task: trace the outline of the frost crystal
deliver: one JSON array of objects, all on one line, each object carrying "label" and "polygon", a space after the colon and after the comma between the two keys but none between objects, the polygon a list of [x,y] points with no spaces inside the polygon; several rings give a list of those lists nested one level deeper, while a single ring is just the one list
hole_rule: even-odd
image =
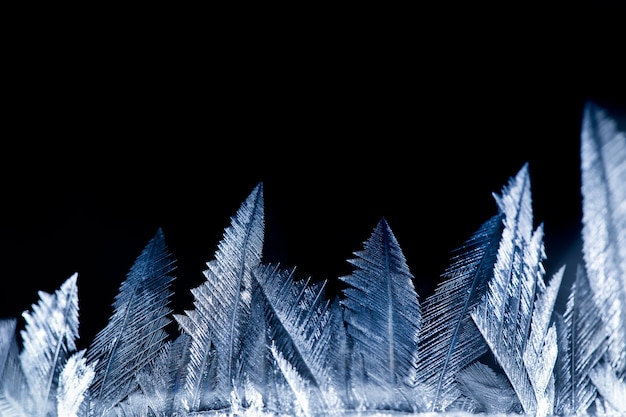
[{"label": "frost crystal", "polygon": [[[421,301],[400,245],[384,217],[364,245],[348,262],[355,268],[351,274],[336,278],[345,286],[340,295],[327,292],[329,280],[299,279],[293,269],[263,262],[264,222],[263,184],[259,182],[235,213],[204,273],[206,280],[191,291],[195,308],[175,315],[169,307],[175,265],[160,229],[144,248],[120,286],[109,322],[97,335],[88,349],[76,351],[79,319],[77,273],[69,277],[54,294],[39,292],[39,301],[23,314],[25,329],[18,329],[16,318],[0,319],[0,417],[103,417],[136,416],[172,417],[225,416],[388,417],[402,415],[464,417],[480,414],[495,416],[624,416],[626,410],[626,136],[606,111],[589,102],[585,108],[581,134],[582,224],[583,255],[572,284],[562,286],[565,264],[546,277],[543,223],[534,228],[529,168],[525,163],[495,197],[497,211],[455,252],[433,293]],[[567,302],[563,312],[555,309],[559,295]],[[174,335],[167,332],[172,319],[180,326]]]}]

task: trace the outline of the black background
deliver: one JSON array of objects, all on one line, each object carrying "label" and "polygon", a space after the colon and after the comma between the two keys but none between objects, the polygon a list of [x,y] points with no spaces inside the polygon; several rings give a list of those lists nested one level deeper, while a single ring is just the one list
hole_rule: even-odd
[{"label": "black background", "polygon": [[202,284],[205,263],[211,260],[229,220],[258,182],[265,184],[265,260],[295,267],[299,277],[328,278],[337,290],[339,276],[352,272],[346,260],[363,245],[382,216],[387,219],[403,250],[421,298],[431,293],[452,252],[497,210],[492,196],[528,161],[536,225],[544,222],[548,277],[564,264],[572,268],[579,258],[581,210],[579,139],[584,102],[590,99],[614,112],[625,127],[622,8],[608,4],[568,11],[526,10],[433,10],[267,11],[263,18],[254,11],[153,13],[83,13],[80,18],[49,19],[46,11],[20,14],[4,53],[3,144],[1,167],[2,210],[0,225],[0,317],[18,317],[38,301],[38,291],[54,292],[73,272],[78,272],[81,344],[85,348],[108,321],[116,291],[138,255],[160,226],[177,264],[172,307],[177,314],[193,307],[189,289]]}]

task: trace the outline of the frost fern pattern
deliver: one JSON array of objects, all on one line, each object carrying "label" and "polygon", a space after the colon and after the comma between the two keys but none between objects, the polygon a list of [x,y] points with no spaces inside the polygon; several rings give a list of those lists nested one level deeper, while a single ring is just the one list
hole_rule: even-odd
[{"label": "frost fern pattern", "polygon": [[[96,417],[281,416],[428,415],[519,414],[539,417],[588,415],[601,416],[626,415],[626,146],[626,137],[606,110],[590,102],[585,104],[580,139],[583,243],[580,263],[545,272],[544,224],[534,225],[529,165],[525,163],[494,198],[497,210],[453,254],[433,293],[423,298],[416,292],[413,275],[389,223],[383,217],[361,249],[348,260],[354,272],[336,279],[345,285],[340,295],[327,292],[329,281],[296,276],[296,269],[262,261],[265,229],[263,183],[257,184],[235,213],[204,272],[205,282],[192,290],[194,308],[177,314],[169,308],[176,265],[160,228],[138,257],[120,286],[108,324],[96,336],[88,349],[78,351],[75,342],[79,334],[78,273],[71,275],[54,294],[39,292],[39,301],[23,314],[25,329],[17,329],[17,318],[0,318],[0,417]],[[566,268],[576,271],[572,285],[562,285]],[[554,308],[559,295],[567,301],[563,311]],[[166,331],[172,321],[178,325],[176,335]]]}]

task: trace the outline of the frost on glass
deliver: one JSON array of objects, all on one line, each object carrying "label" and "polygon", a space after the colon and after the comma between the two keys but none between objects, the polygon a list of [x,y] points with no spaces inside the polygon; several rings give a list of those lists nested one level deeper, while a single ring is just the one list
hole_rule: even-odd
[{"label": "frost on glass", "polygon": [[74,353],[67,360],[59,376],[57,397],[56,402],[58,417],[68,417],[84,415],[85,411],[79,414],[81,406],[86,407],[85,396],[88,391],[95,375],[94,364],[88,364],[85,357],[86,350],[83,349]]},{"label": "frost on glass", "polygon": [[[254,274],[258,284],[254,305],[263,307],[260,315],[266,320],[261,327],[265,329],[260,346],[256,369],[264,369],[264,374],[257,374],[256,392],[267,393],[266,398],[271,396],[272,384],[281,383],[286,386],[281,390],[291,390],[295,398],[306,399],[306,410],[324,415],[332,415],[337,410],[345,409],[349,401],[346,386],[347,366],[345,362],[347,356],[346,335],[337,299],[326,294],[327,280],[313,282],[310,278],[297,280],[294,276],[295,268],[283,269],[276,265],[260,265]],[[273,346],[269,363],[258,363],[258,359],[266,356],[266,345]],[[274,374],[280,369],[281,381],[272,378],[267,372]],[[297,387],[303,387],[299,380],[305,381],[306,390],[302,391]],[[272,407],[275,412],[281,412],[280,407]]]},{"label": "frost on glass", "polygon": [[183,331],[191,337],[190,353],[186,373],[180,407],[185,412],[194,412],[215,409],[221,410],[229,407],[231,391],[241,396],[251,371],[249,352],[258,353],[255,344],[244,342],[255,339],[250,333],[263,331],[254,325],[256,317],[251,317],[253,292],[256,285],[251,271],[260,264],[264,237],[264,226],[263,187],[259,183],[242,204],[226,230],[212,260],[207,263],[208,268],[204,272],[206,279],[199,287],[192,289],[194,300],[194,309],[175,316]]},{"label": "frost on glass", "polygon": [[417,361],[417,343],[421,321],[421,309],[414,285],[414,280],[398,242],[386,220],[382,219],[377,224],[362,250],[354,253],[355,257],[349,260],[355,269],[352,274],[339,278],[347,284],[342,301],[347,332],[352,348],[349,366],[351,372],[350,389],[356,400],[358,409],[393,409],[405,411],[414,411],[421,396],[414,390],[409,382]]},{"label": "frost on glass", "polygon": [[626,376],[626,177],[626,134],[617,130],[616,122],[602,109],[592,103],[587,103],[584,113],[581,138],[581,154],[583,225],[582,233],[583,241],[583,254],[590,284],[602,319],[608,331],[608,347],[606,359],[622,379]]},{"label": "frost on glass", "polygon": [[504,215],[504,227],[500,241],[496,263],[490,280],[480,302],[472,312],[472,317],[494,356],[516,392],[524,412],[531,414],[537,413],[537,399],[533,391],[529,373],[523,361],[523,354],[527,344],[532,315],[533,303],[540,274],[543,248],[541,227],[533,233],[533,223],[528,165],[526,163],[515,177],[510,180],[500,196],[495,196],[500,210]]},{"label": "frost on glass", "polygon": [[606,352],[608,335],[599,315],[585,269],[582,265],[577,265],[576,272],[576,277],[567,294],[567,305],[563,314],[556,313],[557,342],[559,346],[557,361],[555,366],[556,394],[555,412],[559,415],[579,415],[591,407],[597,396],[597,389],[590,379],[590,373]]},{"label": "frost on glass", "polygon": [[[495,213],[454,252],[433,293],[423,298],[415,291],[415,279],[387,220],[383,218],[349,263],[354,267],[350,275],[320,279],[297,277],[297,269],[263,262],[262,252],[265,233],[263,183],[256,185],[232,218],[204,272],[205,282],[190,291],[194,308],[180,313],[170,310],[175,264],[160,228],[145,247],[121,283],[108,324],[95,337],[88,349],[75,350],[79,334],[78,273],[72,275],[52,294],[40,292],[38,302],[22,314],[26,326],[19,328],[17,318],[0,318],[0,417],[43,417],[338,416],[416,416],[527,415],[536,417],[626,416],[626,137],[607,111],[590,102],[585,106],[580,139],[583,242],[580,262],[545,272],[544,226],[534,224],[529,164],[524,164],[495,197]],[[328,292],[332,280],[345,285],[339,293]],[[574,281],[564,286],[564,271],[575,271]],[[556,306],[559,296],[566,302],[561,312]]]},{"label": "frost on glass", "polygon": [[90,391],[90,403],[95,415],[105,415],[137,390],[139,385],[137,377],[158,358],[167,341],[168,336],[164,328],[171,322],[169,305],[171,296],[170,286],[174,278],[172,273],[175,268],[174,262],[165,243],[163,232],[160,228],[135,261],[120,287],[113,304],[113,313],[107,325],[96,336],[87,353],[87,361],[95,367],[95,374]]},{"label": "frost on glass", "polygon": [[[34,417],[45,417],[56,411],[57,395],[64,395],[64,385],[59,386],[59,379],[67,364],[70,357],[76,350],[75,341],[79,335],[77,279],[77,274],[72,274],[55,293],[51,294],[40,291],[38,303],[34,304],[31,310],[23,312],[26,327],[20,333],[22,341],[22,349],[19,355],[19,362],[21,373],[17,380],[20,384],[25,383],[19,390],[19,397],[6,397],[7,401],[16,401],[14,407],[17,415],[26,415]],[[9,386],[13,381],[5,381]]]},{"label": "frost on glass", "polygon": [[[461,382],[458,378],[459,372],[480,358],[488,350],[488,346],[472,319],[470,313],[476,306],[484,293],[496,259],[499,241],[502,231],[502,214],[497,214],[487,221],[459,248],[453,252],[450,265],[442,275],[442,279],[433,292],[423,301],[423,315],[418,344],[419,359],[414,377],[414,383],[422,386],[424,393],[424,408],[429,411],[442,411],[448,409],[456,400],[470,405],[472,396],[460,386]],[[471,410],[481,409],[477,404],[471,404]]]},{"label": "frost on glass", "polygon": [[28,416],[28,408],[32,402],[26,380],[23,367],[21,365],[19,357],[19,346],[17,336],[17,319],[13,318],[9,318],[0,320],[0,415],[15,416]]},{"label": "frost on glass", "polygon": [[455,378],[457,381],[459,391],[464,395],[464,399],[457,399],[458,404],[457,408],[462,408],[468,412],[486,414],[513,414],[519,406],[519,401],[516,394],[505,375],[496,371],[487,365],[479,361],[474,361],[456,373]]}]

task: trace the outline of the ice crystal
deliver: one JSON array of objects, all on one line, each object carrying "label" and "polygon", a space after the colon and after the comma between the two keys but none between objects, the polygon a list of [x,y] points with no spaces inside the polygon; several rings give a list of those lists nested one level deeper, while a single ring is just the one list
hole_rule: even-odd
[{"label": "ice crystal", "polygon": [[[89,348],[77,351],[75,341],[79,334],[78,273],[71,275],[54,294],[39,292],[39,301],[24,313],[25,329],[19,329],[15,318],[0,319],[0,417],[98,417],[139,416],[170,417],[225,416],[271,417],[284,416],[388,417],[401,415],[463,417],[479,414],[494,416],[610,416],[626,414],[626,137],[605,110],[590,102],[585,107],[581,134],[582,262],[576,265],[575,282],[563,286],[564,264],[546,278],[543,223],[534,228],[529,167],[525,163],[494,198],[496,212],[455,252],[433,293],[422,300],[415,289],[415,279],[386,218],[381,219],[364,245],[348,262],[355,268],[351,274],[335,278],[346,285],[340,295],[327,292],[329,280],[297,279],[295,269],[263,262],[264,222],[263,182],[253,189],[233,217],[204,273],[205,281],[192,290],[194,309],[175,315],[169,306],[175,266],[160,228],[144,248],[120,286],[108,325],[96,335]],[[555,308],[560,294],[567,300],[563,313]],[[179,325],[173,335],[167,325],[174,320]]]},{"label": "ice crystal", "polygon": [[441,411],[447,408],[462,395],[457,378],[458,372],[482,356],[488,349],[487,343],[472,320],[470,313],[475,308],[484,292],[495,262],[499,241],[502,231],[502,215],[496,215],[482,225],[466,243],[454,252],[451,264],[442,276],[442,280],[435,289],[434,293],[426,298],[423,304],[424,313],[418,346],[420,358],[414,378],[415,383],[419,382],[426,390],[426,408],[430,411]]}]

